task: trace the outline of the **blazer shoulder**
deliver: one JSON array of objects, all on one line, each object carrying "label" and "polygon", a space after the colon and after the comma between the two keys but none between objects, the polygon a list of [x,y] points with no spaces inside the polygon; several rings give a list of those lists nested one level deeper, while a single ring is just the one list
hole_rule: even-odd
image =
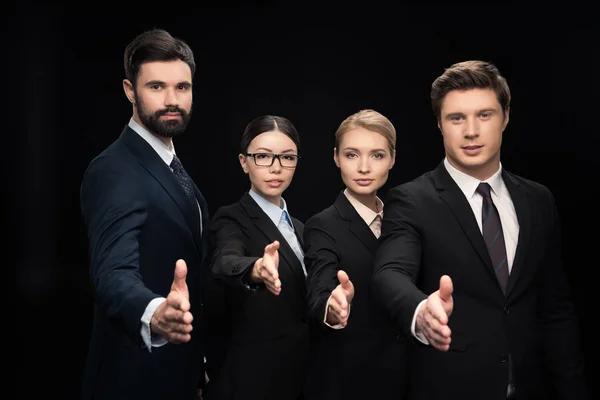
[{"label": "blazer shoulder", "polygon": [[507,176],[512,179],[520,185],[521,185],[526,189],[531,191],[544,192],[550,192],[549,188],[543,184],[524,177],[510,172],[506,172]]},{"label": "blazer shoulder", "polygon": [[313,215],[306,221],[305,226],[306,229],[311,227],[320,226],[320,227],[329,225],[332,220],[337,219],[338,214],[333,204]]},{"label": "blazer shoulder", "polygon": [[430,194],[432,189],[435,189],[435,184],[433,178],[433,171],[429,171],[409,181],[397,185],[391,188],[386,195],[386,197],[395,196],[407,196],[413,198],[418,198],[418,197]]},{"label": "blazer shoulder", "polygon": [[222,206],[217,209],[213,215],[211,219],[214,223],[215,222],[221,219],[240,219],[246,214],[243,208],[239,202],[238,202]]},{"label": "blazer shoulder", "polygon": [[125,169],[134,166],[135,158],[127,149],[120,139],[114,141],[107,147],[93,158],[89,163],[85,171],[86,174],[97,169],[105,170],[103,169],[114,170]]}]

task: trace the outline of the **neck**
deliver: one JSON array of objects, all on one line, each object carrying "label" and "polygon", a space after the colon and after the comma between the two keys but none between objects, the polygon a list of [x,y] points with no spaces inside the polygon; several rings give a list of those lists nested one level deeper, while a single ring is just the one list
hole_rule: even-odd
[{"label": "neck", "polygon": [[265,194],[258,190],[252,184],[251,189],[252,191],[273,204],[280,208],[282,208],[282,206],[281,202],[282,196],[281,195],[269,196]]},{"label": "neck", "polygon": [[150,130],[142,123],[137,113],[138,112],[134,112],[133,119],[136,123],[142,127],[151,134],[156,137],[164,143],[169,149],[173,149],[172,142],[172,138],[170,137],[166,137],[158,135]]},{"label": "neck", "polygon": [[481,181],[485,181],[495,174],[500,168],[500,163],[499,158],[495,158],[482,165],[469,166],[461,165],[455,162],[450,158],[448,158],[448,162],[455,168],[460,171],[472,177]]},{"label": "neck", "polygon": [[348,191],[352,197],[353,197],[361,203],[373,211],[377,213],[381,211],[378,208],[379,205],[377,201],[377,197],[376,192],[365,194],[359,194],[352,191],[349,188]]}]

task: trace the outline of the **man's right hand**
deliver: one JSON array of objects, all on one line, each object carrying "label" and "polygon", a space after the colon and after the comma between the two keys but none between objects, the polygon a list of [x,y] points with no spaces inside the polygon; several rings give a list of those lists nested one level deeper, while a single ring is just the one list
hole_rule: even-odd
[{"label": "man's right hand", "polygon": [[170,292],[165,301],[158,306],[151,320],[150,326],[153,333],[160,335],[168,341],[172,343],[186,343],[191,339],[192,323],[193,317],[190,311],[190,305],[188,288],[186,283],[187,267],[185,261],[180,259],[176,263],[174,277]]},{"label": "man's right hand", "polygon": [[441,351],[448,351],[451,340],[451,331],[448,325],[449,318],[453,310],[453,300],[452,296],[453,290],[453,283],[449,276],[445,275],[440,278],[440,286],[439,290],[431,294],[418,312],[416,320],[415,333],[423,335],[430,345]]},{"label": "man's right hand", "polygon": [[274,242],[266,246],[264,252],[263,257],[257,260],[254,265],[251,274],[251,278],[254,283],[264,283],[268,290],[275,295],[279,295],[281,291],[281,283],[278,272],[279,258],[278,249],[281,244],[277,241]]}]

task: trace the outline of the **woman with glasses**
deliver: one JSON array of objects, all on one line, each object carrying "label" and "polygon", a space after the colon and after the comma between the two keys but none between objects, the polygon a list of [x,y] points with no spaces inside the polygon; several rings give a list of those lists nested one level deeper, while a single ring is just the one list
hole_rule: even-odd
[{"label": "woman with glasses", "polygon": [[305,396],[306,400],[356,399],[399,400],[404,399],[406,362],[405,339],[394,327],[383,307],[376,303],[371,292],[372,267],[380,233],[383,214],[383,204],[376,192],[385,184],[395,161],[396,131],[391,122],[384,116],[374,110],[362,110],[344,120],[335,133],[334,161],[339,169],[345,187],[332,205],[309,219],[306,223],[304,233],[305,242],[309,315],[320,333],[316,336]]},{"label": "woman with glasses", "polygon": [[304,255],[302,249],[303,224],[291,216],[282,195],[291,182],[298,164],[299,135],[293,124],[284,117],[267,115],[257,118],[248,124],[242,136],[239,160],[242,169],[250,181],[250,188],[237,203],[222,207],[216,212],[211,222],[211,238],[213,250],[211,269],[215,279],[227,286],[226,300],[231,333],[220,372],[214,381],[210,381],[206,398],[213,399],[299,400],[305,380],[309,347],[309,330],[305,315],[306,308]]}]

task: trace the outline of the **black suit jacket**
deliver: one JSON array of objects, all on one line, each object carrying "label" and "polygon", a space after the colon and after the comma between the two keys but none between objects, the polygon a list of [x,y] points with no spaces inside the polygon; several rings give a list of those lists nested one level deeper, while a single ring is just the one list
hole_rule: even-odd
[{"label": "black suit jacket", "polygon": [[[340,399],[350,400],[355,399],[401,400],[404,395],[406,381],[405,377],[407,360],[405,352],[406,345],[404,335],[394,327],[387,311],[374,300],[371,290],[373,259],[379,242],[376,237],[342,192],[338,196],[334,204],[312,217],[306,222],[304,235],[305,249],[305,261],[308,273],[308,300],[311,320],[316,328],[313,354],[305,396],[306,400],[321,399],[325,400]],[[327,326],[323,321],[328,298],[339,283],[337,274],[340,269],[345,271],[354,285],[355,295],[353,299],[348,323],[345,328],[337,330]]]},{"label": "black suit jacket", "polygon": [[[217,378],[209,384],[210,399],[250,399],[297,400],[300,396],[305,379],[309,342],[309,331],[306,316],[306,292],[305,278],[301,263],[276,226],[247,192],[237,203],[219,208],[211,222],[213,249],[212,268],[215,278],[227,286],[227,312],[231,333],[221,370]],[[246,278],[257,259],[263,256],[264,248],[275,240],[279,240],[279,273],[282,284],[281,292],[277,297],[263,287],[252,289],[246,284]],[[303,223],[292,217],[297,236],[302,244]]]},{"label": "black suit jacket", "polygon": [[[203,234],[201,238],[198,216],[170,169],[150,145],[129,127],[125,127],[119,138],[91,162],[84,175],[81,190],[81,210],[89,238],[90,272],[96,306],[93,330],[83,382],[83,399],[194,399],[200,381],[203,376],[203,357],[200,335],[201,311],[200,274],[203,257],[208,247],[209,217],[206,202],[198,189],[193,187],[202,212]],[[188,270],[187,281],[195,329],[190,342],[185,344],[166,344],[149,352],[143,345],[140,333],[142,314],[151,300],[160,296],[167,297],[173,280],[175,264],[179,258],[186,260]]]},{"label": "black suit jacket", "polygon": [[454,309],[449,322],[453,334],[449,352],[441,352],[429,346],[417,345],[411,367],[414,399],[473,399],[500,400],[506,397],[510,363],[518,399],[584,399],[582,369],[576,313],[561,261],[559,220],[552,195],[546,187],[505,171],[502,176],[514,204],[520,228],[517,248],[505,296],[495,275],[484,241],[469,203],[442,163],[434,170],[410,182],[392,189],[387,195],[380,247],[376,258],[373,283],[375,292],[392,313],[398,325],[408,334],[416,306],[428,294],[438,290],[440,277],[446,273],[452,278],[454,287]]}]

